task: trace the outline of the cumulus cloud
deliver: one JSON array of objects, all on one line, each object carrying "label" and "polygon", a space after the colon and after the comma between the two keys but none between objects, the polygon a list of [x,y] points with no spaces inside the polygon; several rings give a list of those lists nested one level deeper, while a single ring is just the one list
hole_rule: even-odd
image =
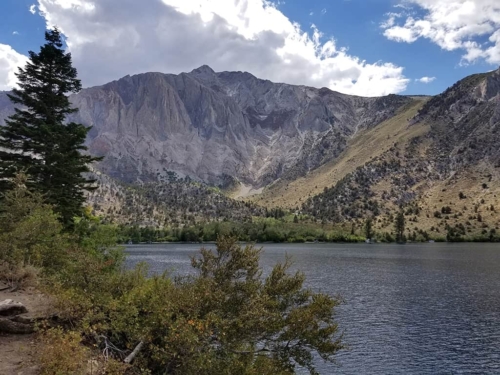
[{"label": "cumulus cloud", "polygon": [[[400,42],[412,43],[421,38],[429,39],[443,49],[448,51],[463,50],[462,63],[471,63],[483,58],[489,64],[500,64],[500,0],[405,0],[404,6],[407,11],[402,22],[397,22],[396,18],[389,14],[381,26],[384,30],[384,34],[388,39]],[[424,15],[418,16],[407,7],[412,4]]]},{"label": "cumulus cloud", "polygon": [[436,77],[429,77],[425,76],[419,79],[416,79],[416,82],[425,83],[425,84],[430,83],[436,80]]},{"label": "cumulus cloud", "polygon": [[30,6],[29,11],[34,15],[36,12],[36,4],[34,4]]},{"label": "cumulus cloud", "polygon": [[128,74],[152,71],[179,73],[208,63],[215,71],[234,70],[248,71],[259,77],[279,82],[325,87],[351,94],[375,96],[404,91],[409,81],[403,74],[403,68],[388,62],[369,62],[350,54],[333,39],[326,39],[319,30],[314,27],[308,32],[290,20],[269,0],[145,0],[38,0],[38,8],[49,26],[57,25],[67,37],[67,43],[85,86],[101,84]]},{"label": "cumulus cloud", "polygon": [[15,75],[19,66],[24,66],[27,61],[27,57],[17,52],[8,45],[0,44],[0,90],[9,90],[16,85],[17,79]]}]

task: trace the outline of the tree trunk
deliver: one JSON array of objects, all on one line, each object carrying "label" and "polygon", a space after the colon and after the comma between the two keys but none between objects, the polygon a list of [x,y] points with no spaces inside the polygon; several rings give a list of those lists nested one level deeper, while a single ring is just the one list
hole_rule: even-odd
[{"label": "tree trunk", "polygon": [[29,334],[34,332],[34,325],[32,324],[26,324],[12,321],[12,320],[5,318],[0,318],[0,332],[2,333],[17,334]]}]

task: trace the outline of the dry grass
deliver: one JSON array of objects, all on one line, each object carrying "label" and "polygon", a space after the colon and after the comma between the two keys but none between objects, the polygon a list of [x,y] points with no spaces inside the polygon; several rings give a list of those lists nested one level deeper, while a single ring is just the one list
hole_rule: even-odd
[{"label": "dry grass", "polygon": [[[412,188],[419,196],[418,205],[420,209],[420,214],[407,216],[407,234],[421,230],[428,232],[432,237],[447,237],[446,225],[453,227],[458,224],[465,225],[468,237],[484,236],[486,231],[493,229],[500,233],[500,173],[492,166],[484,163],[471,170],[466,170],[455,176],[441,181],[424,181]],[[373,227],[376,231],[391,232],[394,224],[388,219],[388,215],[381,215]],[[381,200],[382,191],[389,191],[392,186],[390,180],[384,179],[371,188],[376,193],[376,197]],[[399,209],[395,204],[385,201],[385,208],[389,210],[391,214],[395,214]],[[442,207],[451,207],[451,214],[441,214]],[[463,199],[458,198],[461,192],[467,197]],[[435,217],[434,212],[441,213],[440,217]],[[416,218],[416,223],[410,220]]]},{"label": "dry grass", "polygon": [[5,283],[13,289],[22,289],[32,287],[36,287],[38,284],[38,277],[41,270],[31,265],[19,266],[13,266],[6,262],[0,261],[0,281]]},{"label": "dry grass", "polygon": [[[420,203],[423,213],[417,225],[426,231],[433,226],[439,229],[442,234],[446,223],[452,226],[461,223],[471,223],[466,226],[469,234],[474,235],[480,234],[483,230],[498,229],[500,225],[500,178],[497,170],[485,164],[483,164],[473,170],[465,171],[458,176],[421,187],[421,196]],[[434,212],[439,211],[446,206],[452,207],[452,214],[448,215],[447,220],[435,218]],[[465,195],[466,199],[459,199],[460,191]],[[480,214],[481,221],[476,220]],[[487,184],[487,188],[483,188],[483,184]]]}]

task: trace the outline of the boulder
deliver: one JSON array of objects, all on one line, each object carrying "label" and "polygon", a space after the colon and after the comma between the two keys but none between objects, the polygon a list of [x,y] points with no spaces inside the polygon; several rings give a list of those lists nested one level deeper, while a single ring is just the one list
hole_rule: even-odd
[{"label": "boulder", "polygon": [[8,299],[7,300],[1,301],[0,304],[0,316],[8,317],[22,314],[27,313],[27,309],[22,303],[13,301],[14,300]]},{"label": "boulder", "polygon": [[24,316],[20,315],[28,312],[27,308],[21,303],[8,299],[0,302],[0,333],[17,334],[29,334],[34,332],[34,328],[33,319],[28,316]]}]

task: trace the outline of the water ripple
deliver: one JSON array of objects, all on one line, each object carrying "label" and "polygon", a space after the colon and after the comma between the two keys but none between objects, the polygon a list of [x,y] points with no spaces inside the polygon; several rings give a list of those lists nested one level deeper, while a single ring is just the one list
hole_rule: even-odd
[{"label": "water ripple", "polygon": [[[293,256],[295,267],[306,273],[308,286],[318,291],[342,295],[346,303],[338,308],[337,317],[350,349],[337,355],[338,364],[318,362],[319,373],[360,374],[500,374],[500,246],[491,244],[433,244],[400,246],[392,245],[312,245],[265,245],[262,266],[267,271],[278,261],[283,261],[285,253]],[[198,247],[193,245],[152,245],[129,247],[128,266],[144,261],[151,265],[151,272],[162,272],[167,269],[179,274],[191,272],[189,256],[196,253]]]}]

